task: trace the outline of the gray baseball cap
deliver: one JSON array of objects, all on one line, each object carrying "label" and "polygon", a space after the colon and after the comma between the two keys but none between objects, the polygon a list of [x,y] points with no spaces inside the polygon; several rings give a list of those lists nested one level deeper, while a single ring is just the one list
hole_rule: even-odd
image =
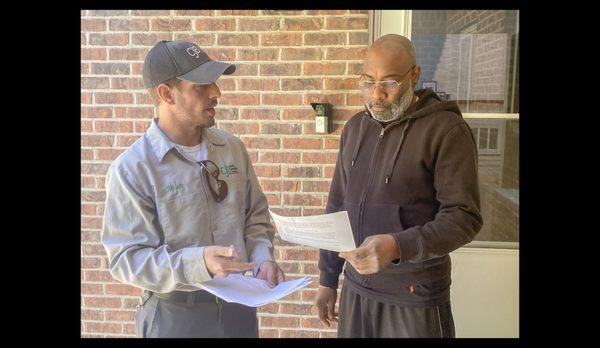
[{"label": "gray baseball cap", "polygon": [[158,42],[147,54],[144,61],[143,70],[143,82],[146,88],[153,88],[166,81],[176,77],[180,79],[199,84],[210,84],[214,82],[223,74],[230,75],[236,70],[236,66],[232,64],[211,60],[205,52],[200,49],[197,45],[191,42],[181,40],[173,41],[169,41],[163,40]]}]

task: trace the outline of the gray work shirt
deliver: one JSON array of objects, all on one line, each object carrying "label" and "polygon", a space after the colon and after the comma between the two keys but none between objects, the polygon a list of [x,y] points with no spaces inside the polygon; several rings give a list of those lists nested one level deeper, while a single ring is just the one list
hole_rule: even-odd
[{"label": "gray work shirt", "polygon": [[255,261],[254,276],[262,262],[272,260],[274,229],[270,222],[266,197],[261,190],[246,149],[240,139],[224,131],[213,128],[203,128],[202,138],[206,143],[206,157],[217,164],[221,170],[219,178],[228,184],[228,196],[219,203],[214,200],[203,177],[203,168],[197,163],[186,159],[179,151],[176,145],[160,129],[155,118],[146,133],[113,161],[106,175],[106,202],[101,240],[108,254],[110,274],[116,279],[127,284],[161,293],[175,291],[194,291],[199,289],[198,285],[211,279],[204,262],[203,253],[205,246],[215,245],[224,246],[234,245],[239,251],[244,262]]}]

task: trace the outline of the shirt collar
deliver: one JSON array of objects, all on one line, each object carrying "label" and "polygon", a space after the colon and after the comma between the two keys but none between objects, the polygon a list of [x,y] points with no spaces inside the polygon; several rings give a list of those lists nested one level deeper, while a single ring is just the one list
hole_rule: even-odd
[{"label": "shirt collar", "polygon": [[[146,135],[149,140],[153,151],[156,157],[159,161],[162,161],[165,155],[172,149],[176,147],[176,144],[170,140],[167,136],[157,125],[158,118],[154,118],[152,121],[150,126],[146,132]],[[226,142],[222,135],[217,131],[211,128],[203,128],[202,134],[203,138],[207,140],[207,151],[211,152],[215,146],[224,146]]]}]

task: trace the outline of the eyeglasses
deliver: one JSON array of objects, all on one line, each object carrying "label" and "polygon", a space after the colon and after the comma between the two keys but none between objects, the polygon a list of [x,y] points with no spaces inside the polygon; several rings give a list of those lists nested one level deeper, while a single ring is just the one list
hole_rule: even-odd
[{"label": "eyeglasses", "polygon": [[213,197],[216,202],[220,202],[224,200],[228,193],[228,189],[227,185],[225,181],[219,179],[220,171],[219,167],[213,162],[209,160],[206,160],[198,162],[204,169],[204,175],[208,184],[211,193]]},{"label": "eyeglasses", "polygon": [[[358,86],[361,91],[366,94],[371,94],[374,90],[377,84],[380,84],[383,90],[387,93],[393,93],[397,92],[404,81],[388,80],[381,81],[367,80],[361,80],[358,82]],[[414,68],[414,64],[403,76],[402,74],[401,80]]]}]

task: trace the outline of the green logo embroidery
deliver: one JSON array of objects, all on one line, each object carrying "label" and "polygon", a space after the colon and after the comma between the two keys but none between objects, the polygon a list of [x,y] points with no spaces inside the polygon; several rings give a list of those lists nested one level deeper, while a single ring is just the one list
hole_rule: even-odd
[{"label": "green logo embroidery", "polygon": [[167,188],[166,188],[168,192],[172,192],[174,191],[176,192],[181,190],[181,192],[184,188],[183,184],[179,183],[180,184],[168,185]]},{"label": "green logo embroidery", "polygon": [[236,166],[234,165],[225,165],[220,168],[222,174],[228,177],[233,174],[237,174],[238,172],[238,170]]}]

